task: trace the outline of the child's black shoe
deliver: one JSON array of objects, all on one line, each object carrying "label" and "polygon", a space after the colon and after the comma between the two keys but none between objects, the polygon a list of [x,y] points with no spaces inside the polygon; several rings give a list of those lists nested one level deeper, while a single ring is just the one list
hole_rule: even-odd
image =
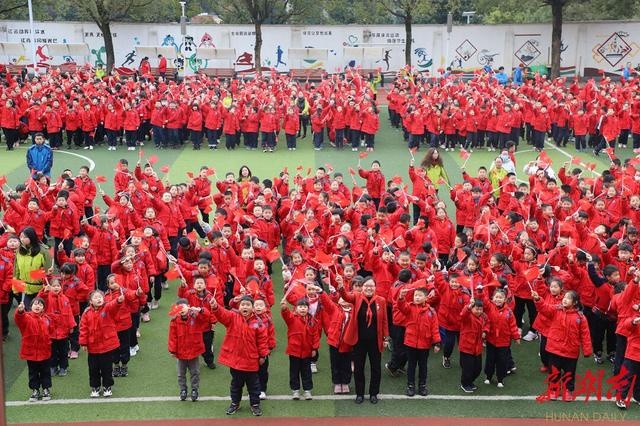
[{"label": "child's black shoe", "polygon": [[121,371],[120,366],[116,365],[114,365],[112,372],[112,377],[121,377]]},{"label": "child's black shoe", "polygon": [[192,389],[191,394],[191,399],[193,402],[197,401],[199,396],[198,391],[197,389]]},{"label": "child's black shoe", "polygon": [[39,390],[35,389],[37,390],[33,390],[31,395],[29,398],[29,402],[35,402],[39,400],[40,396]]},{"label": "child's black shoe", "polygon": [[51,400],[51,394],[49,389],[48,388],[44,388],[42,394],[42,399],[43,401],[47,401]]},{"label": "child's black shoe", "polygon": [[127,377],[128,375],[128,366],[126,365],[124,365],[120,367],[120,377]]},{"label": "child's black shoe", "polygon": [[262,412],[260,406],[258,405],[252,405],[251,407],[251,411],[254,416],[262,416]]},{"label": "child's black shoe", "polygon": [[428,390],[426,386],[427,385],[420,385],[419,387],[418,394],[421,396],[427,396],[428,394]]},{"label": "child's black shoe", "polygon": [[240,408],[239,404],[233,403],[231,403],[231,404],[226,411],[227,416],[228,415],[232,415],[236,413],[239,409]]},{"label": "child's black shoe", "polygon": [[180,392],[180,399],[181,401],[185,401],[187,398],[187,391],[186,389],[182,389]]},{"label": "child's black shoe", "polygon": [[415,396],[416,392],[415,391],[415,386],[413,385],[408,385],[405,392],[408,397],[412,397]]}]

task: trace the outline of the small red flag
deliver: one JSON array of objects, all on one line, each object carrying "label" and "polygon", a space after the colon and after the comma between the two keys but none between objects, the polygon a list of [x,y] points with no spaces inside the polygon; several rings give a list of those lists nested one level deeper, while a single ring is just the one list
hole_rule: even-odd
[{"label": "small red flag", "polygon": [[195,178],[194,177],[193,173],[191,172],[187,172],[186,175],[191,179]]},{"label": "small red flag", "polygon": [[300,172],[303,170],[303,166],[302,165],[298,165],[296,168],[297,171]]},{"label": "small red flag", "polygon": [[208,168],[206,172],[207,177],[208,176],[211,176],[216,174],[216,172],[215,168]]},{"label": "small red flag", "polygon": [[571,164],[576,164],[578,165],[582,163],[582,159],[581,158],[576,156],[571,158]]},{"label": "small red flag", "polygon": [[0,176],[0,186],[4,186],[7,182],[7,180],[6,176]]},{"label": "small red flag", "polygon": [[401,236],[396,239],[395,244],[401,250],[406,248],[406,242],[402,236]]},{"label": "small red flag", "polygon": [[303,213],[299,213],[295,216],[294,220],[296,223],[301,224],[305,222],[305,216]]},{"label": "small red flag", "polygon": [[280,254],[278,250],[275,248],[274,248],[266,254],[266,257],[269,262],[272,263],[280,258]]},{"label": "small red flag", "polygon": [[586,166],[588,170],[592,171],[595,170],[596,166],[596,163],[588,163]]},{"label": "small red flag", "polygon": [[539,277],[540,272],[538,268],[537,267],[533,267],[526,270],[525,270],[523,274],[526,280],[526,281],[530,282],[534,280]]},{"label": "small red flag", "polygon": [[362,159],[366,158],[368,155],[368,153],[364,151],[359,153],[359,158]]},{"label": "small red flag", "polygon": [[168,280],[172,280],[176,279],[181,276],[180,273],[177,268],[176,268],[168,270],[165,274],[164,274],[167,279]]},{"label": "small red flag", "polygon": [[316,254],[315,261],[322,266],[330,266],[333,262],[333,257],[329,255],[320,250],[316,252]]},{"label": "small red flag", "polygon": [[169,171],[169,167],[168,165],[164,165],[160,167],[161,174],[162,173],[167,174]]},{"label": "small red flag", "polygon": [[174,304],[173,304],[169,310],[168,313],[169,316],[174,316],[180,313],[182,309],[182,305]]},{"label": "small red flag", "polygon": [[157,155],[153,155],[148,158],[148,162],[152,167],[156,162],[157,164],[158,159]]},{"label": "small red flag", "polygon": [[402,182],[402,177],[398,176],[400,175],[396,175],[392,177],[392,182],[396,184],[401,184]]},{"label": "small red flag", "polygon": [[32,270],[29,274],[31,279],[36,280],[40,280],[45,279],[46,275],[46,273],[44,269],[40,269],[36,270]]},{"label": "small red flag", "polygon": [[98,175],[100,176],[96,176],[95,179],[97,183],[105,183],[107,182],[107,178],[104,176]]},{"label": "small red flag", "polygon": [[605,149],[606,153],[607,153],[611,160],[613,160],[616,158],[615,153],[615,151],[613,147],[609,147]]},{"label": "small red flag", "polygon": [[349,174],[352,174],[350,175],[354,176],[356,175],[356,171],[351,167],[348,168]]},{"label": "small red flag", "polygon": [[26,284],[24,281],[16,279],[12,279],[12,284],[13,292],[16,293],[22,293],[24,292],[26,288]]},{"label": "small red flag", "polygon": [[65,229],[63,232],[63,239],[65,240],[70,238],[72,234],[72,233],[69,229]]},{"label": "small red flag", "polygon": [[462,148],[461,149],[459,153],[460,158],[461,158],[466,161],[471,155],[466,149]]},{"label": "small red flag", "polygon": [[77,237],[73,239],[73,246],[76,247],[81,247],[83,240],[82,238],[78,237]]},{"label": "small red flag", "polygon": [[549,165],[553,165],[553,161],[548,155],[545,151],[541,151],[539,155],[538,160],[545,163]]}]

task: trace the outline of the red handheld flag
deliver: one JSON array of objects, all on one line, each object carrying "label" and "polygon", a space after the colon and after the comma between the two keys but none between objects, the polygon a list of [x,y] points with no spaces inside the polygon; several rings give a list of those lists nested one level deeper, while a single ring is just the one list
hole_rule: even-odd
[{"label": "red handheld flag", "polygon": [[158,159],[157,155],[153,155],[148,158],[148,162],[152,167],[156,162],[157,164]]},{"label": "red handheld flag", "polygon": [[7,180],[6,176],[0,176],[0,186],[4,186],[7,182]]},{"label": "red handheld flag", "polygon": [[534,280],[539,277],[540,272],[538,268],[537,267],[533,267],[524,271],[524,276],[526,280],[526,281],[530,282]]},{"label": "red handheld flag", "polygon": [[191,179],[195,178],[194,177],[193,173],[191,172],[187,172],[186,175]]},{"label": "red handheld flag", "polygon": [[12,279],[12,284],[13,292],[16,293],[22,293],[24,292],[26,288],[26,284],[24,281],[16,279]]},{"label": "red handheld flag", "polygon": [[169,317],[170,316],[174,316],[180,313],[182,309],[182,306],[177,304],[173,304],[168,312]]},{"label": "red handheld flag", "polygon": [[72,234],[72,233],[69,229],[65,229],[63,232],[63,239],[65,240],[70,238]]},{"label": "red handheld flag", "polygon": [[208,168],[206,172],[207,177],[208,176],[211,176],[216,174],[216,172],[215,168]]},{"label": "red handheld flag", "polygon": [[73,239],[73,246],[77,248],[77,247],[81,247],[82,243],[83,243],[83,239],[79,237],[77,237]]},{"label": "red handheld flag", "polygon": [[545,151],[541,151],[539,155],[538,160],[547,164],[550,165],[554,162],[553,161],[548,155]]},{"label": "red handheld flag", "polygon": [[101,175],[97,176],[96,175],[95,179],[97,183],[105,183],[107,182],[107,178],[104,176],[99,176]]},{"label": "red handheld flag", "polygon": [[46,273],[44,269],[39,269],[37,270],[31,270],[29,274],[31,279],[36,280],[41,280],[46,278]]},{"label": "red handheld flag", "polygon": [[333,257],[329,255],[320,250],[316,253],[315,261],[322,266],[330,266],[333,262]]},{"label": "red handheld flag", "polygon": [[280,258],[280,254],[276,248],[274,248],[266,254],[266,257],[269,262],[272,263]]},{"label": "red handheld flag", "polygon": [[466,149],[462,148],[461,149],[459,153],[460,157],[460,158],[466,161],[471,155]]},{"label": "red handheld flag", "polygon": [[368,155],[368,153],[363,151],[359,153],[359,158],[362,159],[366,158]]},{"label": "red handheld flag", "polygon": [[411,284],[411,287],[416,289],[421,288],[427,288],[427,283],[426,279],[422,278],[422,279],[417,280]]},{"label": "red handheld flag", "polygon": [[401,184],[402,182],[402,177],[398,175],[394,175],[392,179],[392,182],[396,184]]},{"label": "red handheld flag", "polygon": [[172,280],[176,279],[181,276],[179,271],[176,268],[168,270],[165,274],[164,274],[167,279],[168,280]]},{"label": "red handheld flag", "polygon": [[296,168],[297,171],[300,172],[303,170],[303,166],[302,165],[298,165]]},{"label": "red handheld flag", "polygon": [[169,171],[170,170],[168,165],[162,165],[160,169],[161,173],[167,174]]},{"label": "red handheld flag", "polygon": [[571,158],[571,164],[575,164],[578,165],[582,163],[582,162],[581,158],[576,156]]},{"label": "red handheld flag", "polygon": [[351,167],[348,168],[349,174],[352,174],[350,175],[354,176],[356,175],[356,171]]},{"label": "red handheld flag", "polygon": [[596,163],[589,163],[587,164],[586,165],[587,169],[591,171],[595,170],[596,166]]}]

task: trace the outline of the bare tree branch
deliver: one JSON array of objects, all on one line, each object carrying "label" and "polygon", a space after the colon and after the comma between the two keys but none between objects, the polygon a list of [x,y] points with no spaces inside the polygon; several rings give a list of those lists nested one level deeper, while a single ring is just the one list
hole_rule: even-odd
[{"label": "bare tree branch", "polygon": [[27,7],[28,5],[29,4],[25,2],[25,3],[18,4],[4,9],[0,9],[0,14],[2,14],[10,12],[14,10],[15,10]]}]

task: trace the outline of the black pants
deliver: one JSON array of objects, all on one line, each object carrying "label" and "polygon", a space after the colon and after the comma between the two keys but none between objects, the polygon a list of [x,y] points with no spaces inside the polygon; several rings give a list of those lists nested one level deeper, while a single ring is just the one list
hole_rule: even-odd
[{"label": "black pants", "polygon": [[427,376],[427,364],[429,353],[429,349],[419,349],[407,347],[408,364],[407,371],[407,385],[415,385],[415,379],[416,365],[418,368],[418,386],[426,386]]},{"label": "black pants", "polygon": [[310,119],[308,115],[306,116],[299,115],[299,126],[298,135],[299,137],[302,129],[303,133],[303,138],[306,137],[307,133],[307,129],[309,124]]},{"label": "black pants", "polygon": [[210,329],[203,333],[203,339],[205,350],[203,354],[203,358],[205,362],[208,366],[214,362],[214,355],[212,347],[214,338],[214,331]]},{"label": "black pants", "polygon": [[462,352],[460,352],[460,366],[462,371],[461,374],[461,385],[466,387],[472,385],[475,380],[480,374],[482,370],[482,355],[474,355]]},{"label": "black pants", "polygon": [[129,330],[129,341],[130,347],[134,347],[139,344],[138,343],[138,338],[136,332],[139,328],[141,315],[140,312],[136,312],[131,314],[132,323],[132,327]]},{"label": "black pants", "polygon": [[201,131],[192,130],[190,131],[191,135],[191,140],[194,148],[195,148],[199,149],[201,145],[203,137],[203,132]]},{"label": "black pants", "polygon": [[276,136],[275,131],[273,132],[261,132],[262,145],[263,149],[266,148],[274,148],[276,144],[276,140],[275,142]]},{"label": "black pants", "polygon": [[69,364],[68,358],[69,346],[69,341],[68,337],[63,339],[52,339],[51,342],[52,350],[50,366],[52,368],[56,368],[67,369]]},{"label": "black pants", "polygon": [[289,356],[289,376],[290,388],[293,390],[300,390],[301,382],[303,390],[313,390],[313,385],[311,367],[311,358],[300,358],[293,356]]},{"label": "black pants", "polygon": [[351,129],[350,132],[350,137],[351,147],[354,148],[358,148],[360,144],[360,131],[356,129]]},{"label": "black pants", "polygon": [[549,354],[546,349],[547,341],[547,337],[542,335],[540,335],[540,344],[539,349],[541,361],[544,366],[548,368],[550,368],[550,363]]},{"label": "black pants", "polygon": [[378,348],[377,338],[369,340],[359,340],[355,346],[353,354],[354,364],[354,375],[356,395],[363,396],[365,385],[365,377],[364,368],[368,356],[370,367],[370,374],[369,395],[377,395],[380,389],[381,373],[381,353]]},{"label": "black pants", "polygon": [[593,314],[589,322],[591,326],[590,329],[592,344],[594,354],[603,355],[604,343],[606,337],[606,354],[611,354],[616,352],[615,321],[610,320],[603,315]]},{"label": "black pants", "polygon": [[291,135],[289,134],[285,134],[286,144],[287,144],[287,148],[297,148],[297,139],[295,134]]},{"label": "black pants", "polygon": [[578,150],[586,149],[587,145],[586,142],[585,135],[575,135],[575,148]]},{"label": "black pants", "polygon": [[632,133],[632,139],[633,149],[635,149],[640,148],[640,133]]},{"label": "black pants", "polygon": [[154,146],[157,148],[164,146],[166,146],[165,140],[166,136],[166,132],[164,128],[160,126],[154,125],[153,124],[152,129]]},{"label": "black pants", "polygon": [[77,316],[74,316],[76,324],[69,336],[70,349],[73,351],[78,352],[80,349],[79,340],[78,342],[79,337],[79,333],[80,315],[75,315]]},{"label": "black pants", "polygon": [[152,286],[150,286],[150,290],[148,294],[147,293],[147,298],[149,301],[153,300],[158,301],[161,299],[162,293],[162,284],[166,278],[165,279],[164,274],[154,276],[154,282]]},{"label": "black pants", "polygon": [[182,229],[179,229],[177,235],[175,236],[169,236],[168,238],[170,246],[170,252],[173,256],[177,258],[178,257],[177,250],[178,245],[182,234]]},{"label": "black pants", "polygon": [[257,371],[252,372],[242,371],[230,368],[231,379],[230,390],[230,395],[232,402],[239,405],[241,400],[243,388],[246,385],[249,395],[250,402],[251,406],[260,404],[259,393],[260,395],[260,385]]},{"label": "black pants", "polygon": [[329,346],[332,381],[333,384],[350,384],[352,376],[351,366],[352,352],[341,352],[336,348],[332,346]]},{"label": "black pants", "polygon": [[107,278],[111,271],[111,265],[98,265],[97,272],[97,288],[105,293],[108,289],[107,286]]},{"label": "black pants", "polygon": [[532,132],[532,142],[534,147],[538,149],[544,149],[545,132],[533,129]]},{"label": "black pants", "polygon": [[454,331],[441,328],[440,331],[442,341],[443,351],[443,356],[446,358],[450,358],[452,354],[454,346],[455,346],[456,340],[459,340],[459,331]]},{"label": "black pants", "polygon": [[495,372],[499,383],[502,383],[507,374],[508,364],[509,347],[497,347],[487,342],[486,345],[486,354],[485,367],[484,371],[487,378],[491,379]]},{"label": "black pants", "polygon": [[335,129],[335,144],[338,149],[342,149],[344,146],[344,135],[345,133],[344,129]]},{"label": "black pants", "polygon": [[82,134],[81,130],[77,129],[75,130],[66,130],[67,140],[67,147],[71,149],[72,143],[77,147],[83,146],[82,145]]},{"label": "black pants", "polygon": [[515,304],[514,313],[516,321],[516,325],[520,328],[524,329],[523,325],[523,319],[525,308],[526,307],[528,314],[530,331],[536,331],[533,327],[534,322],[537,315],[537,311],[534,303],[532,299],[523,299],[516,296],[515,299]]},{"label": "black pants", "polygon": [[560,390],[560,383],[566,383],[566,388],[570,391],[574,391],[576,367],[578,359],[564,357],[551,353],[549,355],[551,367],[549,378],[549,383],[550,387]]},{"label": "black pants", "polygon": [[2,336],[5,337],[9,334],[9,314],[11,307],[11,301],[8,303],[4,303],[0,305],[0,310],[2,325]]},{"label": "black pants", "polygon": [[624,382],[625,384],[619,393],[619,397],[615,398],[618,399],[625,400],[632,384],[634,385],[632,392],[633,393],[633,397],[636,401],[640,401],[640,377],[638,377],[640,374],[640,362],[625,358],[624,361],[623,366],[627,373]]},{"label": "black pants", "polygon": [[630,132],[630,129],[621,129],[619,135],[618,140],[618,144],[627,146],[627,144]]},{"label": "black pants", "polygon": [[127,146],[128,147],[135,147],[136,145],[136,140],[138,131],[136,130],[125,130],[125,138]]},{"label": "black pants", "polygon": [[206,233],[203,229],[199,221],[197,220],[193,220],[195,221],[186,221],[186,232],[189,233],[193,230],[197,231],[198,236],[203,239],[206,238]]},{"label": "black pants", "polygon": [[123,365],[127,365],[130,360],[130,342],[131,328],[124,330],[120,331],[117,333],[120,345],[119,348],[114,351],[114,355],[113,362],[115,364],[121,363]]},{"label": "black pants", "polygon": [[266,394],[268,384],[269,374],[268,370],[269,366],[269,358],[265,356],[265,361],[260,367],[258,373],[259,384],[259,388],[260,392],[265,392]]},{"label": "black pants", "polygon": [[616,335],[616,350],[614,362],[613,375],[616,376],[620,371],[622,365],[624,361],[624,355],[626,350],[627,342],[627,337],[617,334]]},{"label": "black pants", "polygon": [[112,366],[112,362],[114,358],[114,352],[118,350],[97,354],[93,354],[89,353],[88,355],[89,377],[90,387],[94,388],[105,387],[109,387],[113,386],[114,382],[112,375],[113,371]]},{"label": "black pants", "polygon": [[33,390],[46,389],[51,388],[52,384],[51,380],[50,363],[48,359],[41,361],[27,361],[28,368],[29,384],[29,388]]},{"label": "black pants", "polygon": [[87,131],[83,131],[83,142],[85,147],[93,146],[94,144],[94,138],[93,133],[95,132]]},{"label": "black pants", "polygon": [[258,132],[245,132],[244,135],[245,146],[249,148],[253,148],[253,149],[257,148],[258,144]]},{"label": "black pants", "polygon": [[408,348],[404,345],[405,327],[398,326],[391,323],[389,329],[390,327],[390,336],[393,342],[393,348],[391,358],[388,365],[391,370],[403,369],[407,362],[407,356]]},{"label": "black pants", "polygon": [[8,149],[13,149],[14,144],[18,141],[19,135],[18,131],[17,129],[7,128],[2,128],[5,137],[5,141]]}]

